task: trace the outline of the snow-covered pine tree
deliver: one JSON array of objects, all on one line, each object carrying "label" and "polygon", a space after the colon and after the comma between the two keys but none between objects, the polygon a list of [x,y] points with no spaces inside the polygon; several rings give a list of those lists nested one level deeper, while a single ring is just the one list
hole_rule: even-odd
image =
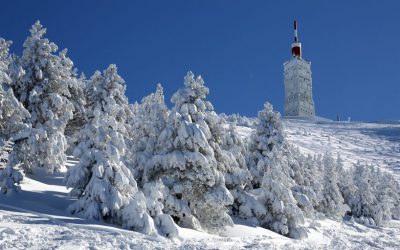
[{"label": "snow-covered pine tree", "polygon": [[[18,190],[20,187],[13,185],[19,183],[23,178],[20,169],[20,162],[26,163],[29,159],[30,151],[26,143],[26,138],[30,131],[29,125],[25,122],[28,117],[29,119],[29,114],[18,100],[14,97],[11,87],[6,91],[3,90],[2,84],[0,84],[0,138],[4,138],[7,140],[5,145],[0,153],[3,157],[3,166],[0,166],[0,187],[2,193],[7,193],[14,190]],[[10,150],[6,150],[7,147]]]},{"label": "snow-covered pine tree", "polygon": [[284,143],[282,127],[279,113],[274,112],[271,104],[266,103],[263,110],[258,113],[258,123],[256,129],[252,135],[248,159],[249,167],[253,177],[253,184],[254,190],[250,191],[257,196],[258,202],[262,203],[266,209],[266,213],[258,216],[260,225],[279,233],[294,238],[302,238],[306,236],[306,232],[300,225],[304,223],[304,217],[290,189],[294,186],[294,182],[291,178],[291,171],[287,157],[284,157],[283,150]]},{"label": "snow-covered pine tree", "polygon": [[365,224],[379,225],[383,225],[384,221],[392,219],[398,219],[399,217],[400,198],[398,193],[399,187],[399,183],[395,180],[391,174],[382,172],[379,167],[375,167],[367,164],[358,163],[355,165],[353,178],[356,189],[356,192],[352,193],[349,200],[347,201],[351,209],[352,214],[358,222]]},{"label": "snow-covered pine tree", "polygon": [[392,209],[394,205],[395,207],[394,200],[391,198],[393,197],[391,193],[392,191],[389,184],[390,180],[385,178],[384,174],[379,167],[375,167],[371,169],[372,178],[370,184],[374,188],[376,199],[378,200],[377,205],[381,211],[382,217],[382,221],[392,220]]},{"label": "snow-covered pine tree", "polygon": [[[215,113],[213,106],[207,99],[209,90],[205,85],[201,76],[195,77],[192,72],[188,72],[185,78],[185,87],[179,91],[172,98],[176,105],[182,107],[182,113],[186,116],[190,117],[193,122],[199,124],[203,131],[210,145],[213,149],[215,158],[217,162],[217,169],[226,177],[225,184],[230,192],[234,195],[236,200],[253,200],[253,197],[249,197],[248,193],[244,192],[244,187],[250,183],[251,175],[248,170],[244,155],[245,155],[245,144],[235,130],[235,125],[229,126],[224,119]],[[240,206],[240,202],[228,208],[235,210]],[[231,211],[232,214],[237,214],[238,211]]]},{"label": "snow-covered pine tree", "polygon": [[265,165],[263,164],[257,165],[260,160],[266,161],[266,165],[268,165],[268,160],[273,158],[273,152],[274,148],[278,147],[279,148],[275,151],[279,151],[282,147],[284,139],[283,132],[282,124],[280,120],[280,114],[273,111],[272,105],[269,103],[265,103],[263,110],[259,112],[258,118],[258,122],[255,130],[252,135],[251,142],[249,146],[248,165],[253,178],[252,183],[254,188],[259,188],[263,180],[265,169]]},{"label": "snow-covered pine tree", "polygon": [[0,170],[5,168],[9,160],[9,156],[12,151],[13,148],[12,147],[13,143],[9,140],[4,142],[0,141]]},{"label": "snow-covered pine tree", "polygon": [[65,165],[66,159],[65,152],[67,144],[64,134],[64,130],[67,123],[73,116],[74,106],[70,100],[71,96],[70,90],[71,84],[75,82],[73,78],[72,68],[65,65],[65,60],[54,54],[58,49],[56,45],[44,37],[46,30],[38,20],[30,30],[31,34],[24,43],[24,48],[23,55],[16,60],[13,66],[12,76],[13,80],[12,85],[15,94],[29,112],[31,116],[30,120],[34,129],[31,138],[27,141],[30,143],[29,147],[35,151],[35,157],[31,159],[31,165],[24,165],[25,169],[29,171],[32,166],[37,167],[45,167],[48,172],[58,171]]},{"label": "snow-covered pine tree", "polygon": [[13,165],[9,158],[11,153],[13,149],[13,144],[14,144],[11,140],[7,140],[4,144],[0,149],[0,192],[4,194],[8,194],[20,190],[19,183],[23,180],[23,175],[19,168],[20,166],[19,164]]},{"label": "snow-covered pine tree", "polygon": [[[30,126],[26,121],[29,117],[29,113],[15,97],[11,88],[4,90],[0,83],[0,137],[8,139],[11,138],[14,140],[22,139],[28,135],[30,131]],[[3,87],[7,89],[7,86]]]},{"label": "snow-covered pine tree", "polygon": [[383,216],[384,220],[394,219],[399,220],[400,218],[400,192],[399,194],[400,187],[400,183],[394,179],[393,174],[386,172],[381,172],[377,171],[377,182],[376,187],[378,199],[380,200],[383,211],[384,209]]},{"label": "snow-covered pine tree", "polygon": [[132,154],[131,158],[132,162],[130,167],[138,183],[142,188],[144,183],[142,184],[144,167],[149,159],[160,150],[156,146],[159,136],[165,128],[168,114],[168,109],[164,101],[163,87],[159,84],[158,84],[155,92],[143,98],[135,113],[130,131],[133,137],[128,143],[131,144],[129,148],[130,148]]},{"label": "snow-covered pine tree", "polygon": [[204,81],[201,76],[195,77],[192,72],[188,72],[185,78],[185,87],[181,89],[175,94],[173,95],[172,100],[176,107],[180,107],[179,111],[184,117],[188,117],[192,123],[199,124],[210,145],[213,149],[216,161],[217,161],[217,169],[225,175],[227,173],[240,172],[245,175],[239,177],[243,180],[241,185],[244,185],[249,175],[248,171],[240,171],[248,167],[243,167],[244,161],[241,166],[238,164],[232,152],[225,150],[221,147],[224,143],[227,133],[230,134],[234,133],[234,129],[229,132],[229,126],[224,119],[219,116],[214,110],[212,103],[206,98],[209,93],[209,89],[205,86]]},{"label": "snow-covered pine tree", "polygon": [[223,173],[219,171],[214,149],[210,128],[206,120],[206,110],[212,109],[212,104],[205,99],[208,90],[200,76],[195,79],[190,71],[185,78],[184,86],[173,95],[172,101],[175,105],[168,117],[166,127],[161,133],[156,146],[160,150],[146,165],[144,173],[145,181],[158,182],[161,178],[167,189],[164,196],[164,211],[173,216],[178,224],[187,227],[197,228],[201,227],[206,230],[216,230],[232,223],[225,207],[233,202],[233,198],[226,188]]},{"label": "snow-covered pine tree", "polygon": [[78,164],[67,171],[66,178],[67,186],[73,188],[71,194],[77,196],[78,200],[68,208],[73,213],[80,213],[89,218],[102,219],[111,223],[115,223],[127,228],[145,233],[151,233],[155,231],[153,221],[146,211],[146,199],[141,191],[139,191],[133,175],[124,163],[124,157],[126,148],[124,136],[125,132],[125,106],[128,102],[125,93],[125,84],[122,78],[118,75],[116,65],[110,65],[102,74],[98,71],[94,74],[89,83],[92,95],[88,96],[87,123],[81,130],[80,142],[73,154],[80,160]]},{"label": "snow-covered pine tree", "polygon": [[287,147],[288,152],[284,153],[285,156],[288,157],[290,167],[292,171],[292,177],[296,184],[292,187],[292,191],[298,205],[302,210],[307,217],[313,217],[315,214],[314,208],[319,205],[323,197],[322,174],[318,167],[316,166],[320,164],[319,158],[309,155],[305,156],[296,148],[291,147]]},{"label": "snow-covered pine tree", "polygon": [[128,135],[126,139],[128,151],[126,155],[126,161],[128,166],[134,175],[135,179],[138,183],[140,189],[144,192],[146,199],[146,204],[148,212],[154,220],[159,233],[168,237],[172,237],[177,236],[178,232],[175,224],[171,216],[163,213],[163,198],[167,196],[168,190],[160,180],[144,182],[143,173],[145,166],[152,157],[160,152],[160,148],[156,147],[160,134],[166,128],[166,121],[168,114],[168,109],[165,104],[162,84],[158,84],[155,92],[143,98],[140,104],[136,103],[127,107],[127,119]]},{"label": "snow-covered pine tree", "polygon": [[67,140],[68,145],[67,152],[72,155],[74,149],[79,143],[78,139],[80,130],[85,123],[85,104],[86,106],[85,93],[86,83],[87,81],[84,74],[82,72],[81,77],[77,78],[77,71],[74,67],[72,60],[67,56],[67,49],[63,49],[59,54],[60,60],[59,66],[61,67],[60,72],[63,76],[68,81],[68,85],[70,94],[69,100],[70,100],[74,107],[73,115],[72,119],[68,120],[65,130],[65,136]]},{"label": "snow-covered pine tree", "polygon": [[8,41],[2,38],[0,38],[0,80],[2,85],[6,83],[7,84],[8,84],[12,81],[11,80],[9,76],[9,64],[11,63],[12,59],[9,54],[9,49],[12,43],[11,41]]},{"label": "snow-covered pine tree", "polygon": [[356,188],[354,184],[353,175],[353,169],[345,169],[344,166],[343,160],[339,154],[336,159],[337,171],[340,175],[340,182],[338,182],[338,186],[343,198],[344,198],[344,202],[346,205],[351,198],[351,196],[356,192]]},{"label": "snow-covered pine tree", "polygon": [[140,104],[139,106],[139,104],[136,100],[133,104],[129,104],[126,108],[127,119],[126,120],[126,124],[128,132],[127,138],[132,139],[132,141],[135,136],[135,133],[133,132],[135,125],[136,124],[134,124],[136,120],[135,117],[137,112],[138,112]]},{"label": "snow-covered pine tree", "polygon": [[329,153],[325,153],[323,160],[323,185],[323,198],[320,203],[317,207],[317,210],[325,214],[326,216],[339,217],[341,218],[345,213],[344,204],[344,200],[340,191],[339,184],[339,175],[338,171],[337,162]]},{"label": "snow-covered pine tree", "polygon": [[247,145],[240,135],[236,131],[236,124],[234,123],[229,125],[229,128],[226,132],[221,148],[225,155],[225,164],[227,167],[225,170],[225,185],[231,193],[234,198],[234,202],[230,207],[230,215],[246,219],[253,224],[257,224],[256,218],[252,216],[253,212],[251,211],[258,209],[262,211],[257,213],[264,213],[264,210],[262,206],[257,206],[254,196],[246,191],[251,185],[252,176],[248,169],[246,161]]},{"label": "snow-covered pine tree", "polygon": [[27,118],[29,118],[29,113],[15,97],[13,91],[10,87],[11,80],[9,76],[9,65],[11,61],[9,54],[9,47],[12,43],[1,38],[0,39],[0,137],[4,138],[7,140],[12,137],[20,137],[21,132],[25,132],[30,128],[26,122]]},{"label": "snow-covered pine tree", "polygon": [[241,136],[237,133],[236,128],[237,128],[235,123],[229,125],[229,127],[225,133],[224,139],[221,146],[221,150],[225,152],[225,164],[227,167],[224,172],[225,174],[225,183],[228,189],[230,190],[239,188],[243,190],[247,185],[251,185],[251,174],[248,169],[246,161],[247,146],[245,142]]},{"label": "snow-covered pine tree", "polygon": [[11,61],[9,54],[9,47],[11,42],[0,38],[0,139],[2,138],[6,140],[6,144],[2,149],[0,153],[2,156],[3,163],[0,163],[1,173],[0,172],[1,192],[6,193],[19,188],[14,184],[18,184],[22,179],[22,174],[19,168],[19,162],[26,162],[27,157],[30,153],[26,146],[26,141],[24,140],[30,132],[30,126],[25,122],[29,117],[29,113],[15,97],[11,88],[9,85],[11,81],[9,74],[9,65]]},{"label": "snow-covered pine tree", "polygon": [[78,79],[77,74],[77,70],[74,66],[73,62],[67,55],[68,50],[66,48],[60,52],[58,56],[61,62],[57,65],[59,68],[59,72],[67,85],[69,89],[70,95],[69,99],[72,103],[74,107],[74,120],[75,116],[82,117],[85,113],[85,95],[84,90],[85,92],[86,82],[85,75],[82,73]]},{"label": "snow-covered pine tree", "polygon": [[356,192],[352,194],[347,202],[350,207],[352,215],[354,216],[357,221],[363,224],[376,225],[380,225],[383,220],[383,212],[378,200],[377,193],[373,184],[373,180],[374,176],[372,171],[374,166],[364,164],[359,162],[354,166],[353,177],[354,184],[356,188]]}]

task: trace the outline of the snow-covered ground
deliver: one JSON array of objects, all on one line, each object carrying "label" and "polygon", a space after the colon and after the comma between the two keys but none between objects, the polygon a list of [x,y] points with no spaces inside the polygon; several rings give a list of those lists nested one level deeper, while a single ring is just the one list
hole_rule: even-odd
[{"label": "snow-covered ground", "polygon": [[[169,240],[165,238],[148,236],[96,221],[88,221],[78,217],[69,215],[65,209],[72,201],[68,196],[68,191],[63,184],[63,174],[48,175],[41,171],[36,171],[35,175],[26,176],[21,186],[23,192],[12,196],[6,196],[0,195],[0,249],[157,249],[295,249],[314,249],[318,248],[331,249],[367,249],[371,248],[384,249],[400,249],[400,221],[389,222],[385,227],[369,227],[350,221],[336,221],[327,219],[315,222],[308,221],[309,237],[304,240],[297,240],[289,239],[265,229],[243,225],[238,221],[234,227],[229,227],[219,236],[212,235],[188,229],[179,228],[179,239]],[[386,123],[340,123],[330,122],[318,123],[296,120],[285,120],[286,134],[289,141],[296,145],[305,153],[311,153],[328,151],[340,153],[347,166],[359,160],[375,164],[391,172],[400,180],[400,122]],[[252,129],[242,126],[239,130],[243,136],[248,136]],[[74,164],[73,160],[69,160],[69,164]]]},{"label": "snow-covered ground", "polygon": [[366,162],[379,166],[384,169],[390,171],[400,180],[400,122],[376,123],[331,122],[325,122],[315,123],[298,120],[284,120],[288,140],[299,147],[305,153],[313,154],[316,152],[324,153],[324,151],[328,151],[340,154],[347,166],[350,166],[358,161]]}]

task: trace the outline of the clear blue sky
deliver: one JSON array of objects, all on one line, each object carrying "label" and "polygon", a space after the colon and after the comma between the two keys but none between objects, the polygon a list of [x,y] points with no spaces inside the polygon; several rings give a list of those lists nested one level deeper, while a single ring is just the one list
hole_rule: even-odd
[{"label": "clear blue sky", "polygon": [[120,73],[127,83],[127,94],[131,103],[154,91],[157,81],[163,84],[168,104],[173,92],[182,86],[184,74],[189,70],[202,75],[211,91],[209,97],[217,112],[233,113],[254,116],[268,99],[279,112],[283,110],[284,92],[282,63],[290,58],[290,46],[292,39],[292,23],[295,18],[299,21],[299,34],[303,47],[304,58],[312,61],[313,81],[313,92],[317,115],[335,119],[337,114],[344,118],[350,117],[354,120],[379,120],[400,119],[400,1],[343,0],[339,1],[316,0],[298,1],[230,1],[226,0],[136,1],[27,1],[3,1],[0,11],[0,36],[13,41],[12,51],[19,54],[30,27],[38,19],[48,29],[47,37],[61,48],[68,48],[70,56],[77,68],[89,77],[97,69],[105,69],[110,62],[117,64]]}]

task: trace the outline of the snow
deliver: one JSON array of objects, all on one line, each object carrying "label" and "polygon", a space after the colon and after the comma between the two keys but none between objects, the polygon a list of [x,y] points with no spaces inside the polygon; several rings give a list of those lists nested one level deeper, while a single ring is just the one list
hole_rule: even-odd
[{"label": "snow", "polygon": [[[400,221],[390,221],[383,227],[361,225],[351,220],[341,221],[328,219],[313,221],[306,219],[306,227],[308,231],[308,238],[300,240],[289,239],[267,229],[245,225],[242,221],[236,221],[233,227],[227,226],[220,236],[178,227],[178,237],[172,240],[164,237],[153,237],[94,220],[87,220],[67,213],[66,207],[75,200],[67,195],[69,191],[63,183],[64,168],[60,173],[49,175],[43,168],[34,170],[34,175],[27,174],[21,184],[22,191],[18,194],[0,195],[0,249],[41,249],[45,248],[56,249],[250,249],[315,249],[319,248],[336,249],[368,249],[373,248],[400,249]],[[400,179],[400,122],[386,123],[349,123],[327,122],[322,123],[291,119],[283,121],[288,140],[298,146],[302,152],[309,153],[328,151],[340,153],[347,167],[358,160],[378,165]],[[238,127],[238,132],[245,138],[253,129],[246,127]],[[77,160],[69,157],[68,164],[75,165]]]},{"label": "snow", "polygon": [[400,122],[375,123],[361,122],[313,122],[301,120],[288,119],[283,121],[286,128],[287,138],[290,142],[299,147],[302,152],[312,154],[316,152],[323,153],[329,151],[332,153],[339,153],[343,160],[346,167],[349,167],[359,161],[379,166],[384,169],[393,173],[399,181],[400,177]]}]

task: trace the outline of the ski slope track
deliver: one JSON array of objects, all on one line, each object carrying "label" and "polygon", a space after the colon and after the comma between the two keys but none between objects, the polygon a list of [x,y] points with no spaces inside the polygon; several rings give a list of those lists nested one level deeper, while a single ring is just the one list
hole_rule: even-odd
[{"label": "ski slope track", "polygon": [[[340,221],[328,219],[307,222],[309,237],[303,240],[293,240],[262,228],[247,226],[236,220],[234,227],[228,227],[218,236],[179,227],[179,238],[171,240],[163,237],[144,235],[101,222],[84,219],[66,212],[66,207],[73,201],[63,183],[63,173],[48,175],[41,169],[35,169],[35,174],[25,176],[20,194],[0,195],[0,249],[162,249],[400,249],[400,221],[390,221],[383,227],[376,227],[361,225],[353,221]],[[333,154],[340,154],[348,168],[358,161],[374,164],[391,173],[400,181],[400,122],[382,123],[368,123],[314,122],[290,119],[284,121],[287,140],[306,154],[322,154],[327,151]],[[248,137],[253,129],[248,127],[237,127],[242,137]],[[76,164],[76,160],[69,158],[68,165]]]}]

